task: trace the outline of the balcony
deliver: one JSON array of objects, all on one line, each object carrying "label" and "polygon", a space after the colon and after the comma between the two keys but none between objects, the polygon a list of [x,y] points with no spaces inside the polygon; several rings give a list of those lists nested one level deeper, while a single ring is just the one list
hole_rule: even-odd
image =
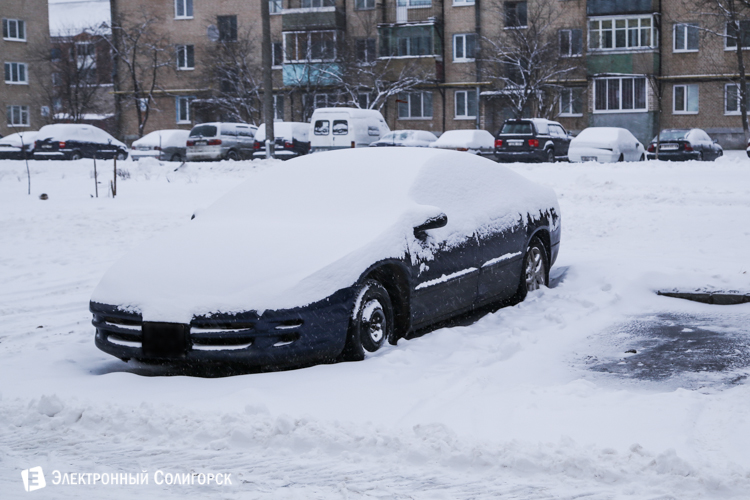
[{"label": "balcony", "polygon": [[284,63],[282,71],[283,75],[283,82],[285,86],[298,87],[302,86],[319,87],[323,87],[333,85],[339,82],[338,76],[342,73],[339,64],[332,62],[321,62],[317,63],[303,62],[298,63]]},{"label": "balcony", "polygon": [[658,11],[659,0],[587,0],[587,16],[617,15],[632,14],[645,14]]},{"label": "balcony", "polygon": [[334,6],[321,7],[303,8],[286,9],[282,11],[282,31],[298,31],[330,29],[345,30],[346,24],[346,19],[344,11]]}]

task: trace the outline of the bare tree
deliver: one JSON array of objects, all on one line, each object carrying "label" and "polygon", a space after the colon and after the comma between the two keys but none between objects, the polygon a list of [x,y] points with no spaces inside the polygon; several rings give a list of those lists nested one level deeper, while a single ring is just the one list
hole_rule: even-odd
[{"label": "bare tree", "polygon": [[138,136],[142,137],[152,108],[155,104],[154,93],[161,89],[159,84],[163,69],[169,67],[173,60],[173,47],[171,47],[165,30],[161,29],[162,19],[143,10],[139,15],[123,19],[113,19],[113,35],[111,45],[117,68],[120,73],[119,91],[126,95],[125,105],[136,112],[138,127]]},{"label": "bare tree", "polygon": [[748,121],[748,98],[746,62],[744,58],[743,49],[750,47],[750,0],[697,0],[697,2],[686,2],[686,7],[692,10],[700,10],[701,18],[706,22],[700,26],[700,29],[723,41],[726,47],[733,48],[736,61],[735,68],[738,74],[738,87],[739,107],[744,135],[746,142],[750,136],[750,127]]},{"label": "bare tree", "polygon": [[500,30],[496,36],[483,37],[483,51],[478,56],[481,60],[485,79],[493,82],[495,86],[510,102],[515,116],[519,118],[529,111],[535,116],[548,117],[553,116],[564,82],[581,64],[580,58],[561,58],[557,23],[560,12],[559,2],[554,0],[539,0],[522,4],[529,8],[511,10],[502,2],[497,2],[500,18],[505,20],[505,29]]}]

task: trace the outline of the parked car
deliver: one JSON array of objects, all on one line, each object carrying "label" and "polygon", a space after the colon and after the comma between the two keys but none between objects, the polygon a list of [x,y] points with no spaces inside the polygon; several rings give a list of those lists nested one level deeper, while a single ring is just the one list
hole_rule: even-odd
[{"label": "parked car", "polygon": [[347,148],[365,147],[380,139],[382,135],[390,131],[381,113],[375,110],[370,110],[339,107],[341,108],[320,108],[315,110],[311,118],[310,131],[311,146],[312,152],[319,152]]},{"label": "parked car", "polygon": [[11,134],[0,139],[0,159],[17,159],[17,160],[33,158],[34,143],[38,133],[35,131],[28,131]]},{"label": "parked car", "polygon": [[567,161],[569,147],[572,137],[559,122],[536,118],[528,119],[514,119],[506,120],[495,138],[495,155],[499,162],[554,162],[558,160]]},{"label": "parked car", "polygon": [[645,148],[627,129],[615,127],[590,127],[585,129],[570,142],[568,156],[570,162],[583,162],[587,161],[604,162],[633,161],[645,161],[646,157]]},{"label": "parked car", "polygon": [[431,148],[445,149],[465,152],[486,157],[492,157],[494,154],[494,138],[490,133],[484,130],[479,130],[471,129],[469,130],[452,130],[444,132],[436,141],[430,144]]},{"label": "parked car", "polygon": [[[704,131],[700,129],[671,129],[660,131],[659,159],[669,161],[682,161],[689,160],[712,161],[723,155],[723,148]],[[648,159],[656,159],[657,136],[655,137],[648,148]]]},{"label": "parked car", "polygon": [[[310,143],[309,134],[310,124],[301,122],[274,122],[274,152],[275,158],[284,159],[288,159],[304,155],[310,153]],[[265,158],[265,143],[266,137],[265,124],[261,124],[255,136],[253,158],[256,159]]]},{"label": "parked car", "polygon": [[370,147],[428,147],[437,140],[437,136],[431,132],[419,130],[400,130],[389,132],[385,134],[377,141],[370,144]]},{"label": "parked car", "polygon": [[495,162],[462,153],[424,148],[376,148],[335,151],[324,155],[308,155],[259,172],[179,228],[126,255],[108,271],[94,291],[90,303],[97,347],[115,357],[156,362],[241,362],[263,365],[360,358],[420,328],[488,304],[521,299],[530,291],[548,284],[549,271],[558,254],[561,230],[560,213],[554,190],[534,183]]},{"label": "parked car", "polygon": [[257,130],[256,126],[243,123],[234,123],[212,122],[197,125],[193,127],[186,142],[186,155],[188,161],[214,161],[223,159],[230,160],[236,160],[252,158],[255,134]]},{"label": "parked car", "polygon": [[42,127],[39,131],[34,146],[34,160],[77,160],[83,158],[95,158],[125,160],[128,156],[128,149],[126,145],[119,141],[103,130],[91,125],[77,124],[53,124]]},{"label": "parked car", "polygon": [[161,130],[152,132],[133,142],[131,146],[131,159],[138,160],[142,158],[154,158],[163,161],[184,161],[186,158],[186,144],[190,131],[177,129],[171,129],[167,130]]}]

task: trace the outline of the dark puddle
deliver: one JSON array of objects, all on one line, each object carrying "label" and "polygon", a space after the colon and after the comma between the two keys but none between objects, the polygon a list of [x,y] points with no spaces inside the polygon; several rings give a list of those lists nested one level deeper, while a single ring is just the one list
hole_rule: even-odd
[{"label": "dark puddle", "polygon": [[610,353],[605,360],[592,355],[585,359],[589,369],[631,379],[664,383],[677,387],[692,388],[707,386],[724,386],[742,383],[750,373],[750,315],[718,315],[713,317],[669,314],[665,313],[636,319],[615,329],[606,336],[614,342],[619,353],[615,356]]}]

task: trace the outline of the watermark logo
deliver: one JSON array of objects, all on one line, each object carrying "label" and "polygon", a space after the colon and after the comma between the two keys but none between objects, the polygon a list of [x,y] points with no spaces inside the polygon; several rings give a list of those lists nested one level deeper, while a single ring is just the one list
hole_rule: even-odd
[{"label": "watermark logo", "polygon": [[22,477],[25,490],[29,492],[44,488],[46,486],[46,482],[42,468],[39,466],[28,469],[22,471]]}]

